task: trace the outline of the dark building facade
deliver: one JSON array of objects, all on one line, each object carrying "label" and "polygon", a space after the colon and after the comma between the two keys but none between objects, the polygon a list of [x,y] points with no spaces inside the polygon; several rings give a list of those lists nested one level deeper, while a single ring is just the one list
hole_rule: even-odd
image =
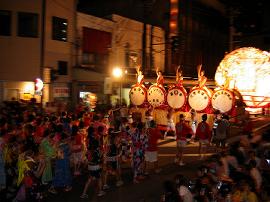
[{"label": "dark building facade", "polygon": [[[108,0],[92,1],[80,0],[78,6],[79,11],[103,17],[108,15],[114,13],[149,24],[162,27],[166,33],[166,48],[165,52],[166,56],[165,68],[165,75],[170,75],[174,76],[177,66],[181,65],[185,77],[197,77],[197,65],[202,64],[208,78],[214,78],[215,71],[219,63],[228,49],[228,40],[229,36],[228,19],[225,12],[225,7],[221,9],[217,8],[212,2],[218,2],[221,6],[225,5],[217,0],[212,1],[206,0],[178,0],[178,30],[177,34],[178,38],[177,47],[172,51],[172,40],[169,27],[170,21],[171,4],[173,0],[124,0],[106,1]],[[145,61],[144,73],[149,76],[155,76],[154,71],[155,67],[151,67],[151,61]],[[151,60],[151,56],[145,56],[146,60]]]},{"label": "dark building facade", "polygon": [[178,65],[181,65],[184,76],[189,77],[197,77],[197,66],[202,63],[202,65],[207,77],[214,78],[216,68],[224,56],[225,53],[228,49],[229,24],[228,19],[225,15],[224,10],[214,8],[216,7],[204,3],[204,1],[198,1],[182,0],[178,2],[178,31],[177,35],[178,39],[177,47],[172,47],[176,44],[171,44],[171,63],[168,74],[174,74],[175,70]]}]

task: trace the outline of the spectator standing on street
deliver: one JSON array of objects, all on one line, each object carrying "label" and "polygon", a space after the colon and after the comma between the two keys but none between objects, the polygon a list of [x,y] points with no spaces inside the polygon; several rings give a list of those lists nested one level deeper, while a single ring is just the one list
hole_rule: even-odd
[{"label": "spectator standing on street", "polygon": [[190,122],[192,131],[193,132],[192,135],[191,139],[194,140],[196,131],[198,124],[198,122],[196,116],[196,111],[193,109],[192,108],[190,112],[191,124]]},{"label": "spectator standing on street", "polygon": [[185,145],[186,147],[187,141],[188,136],[192,137],[192,131],[191,127],[187,124],[186,124],[184,115],[182,114],[181,113],[179,117],[180,119],[178,123],[176,123],[176,134],[177,152],[175,160],[175,163],[179,164],[180,166],[184,165],[183,161],[182,160],[183,152]]},{"label": "spectator standing on street", "polygon": [[202,116],[202,120],[198,125],[196,132],[196,137],[199,141],[199,156],[201,160],[203,157],[203,151],[202,151],[204,146],[208,146],[211,138],[211,132],[209,124],[206,122],[207,118],[207,114],[203,114]]},{"label": "spectator standing on street", "polygon": [[217,125],[215,131],[215,142],[217,150],[220,151],[220,147],[222,150],[225,149],[226,143],[226,139],[228,138],[230,130],[230,124],[227,115],[218,115]]}]

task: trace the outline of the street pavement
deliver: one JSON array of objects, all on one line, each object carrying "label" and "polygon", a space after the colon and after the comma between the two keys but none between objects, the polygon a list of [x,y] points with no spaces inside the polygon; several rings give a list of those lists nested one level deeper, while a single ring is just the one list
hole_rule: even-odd
[{"label": "street pavement", "polygon": [[[122,173],[124,185],[118,189],[115,185],[115,179],[111,178],[109,184],[111,188],[107,191],[105,196],[97,197],[95,193],[96,188],[96,184],[91,185],[88,192],[89,198],[84,200],[80,198],[84,185],[87,179],[87,174],[85,173],[80,176],[73,179],[74,182],[72,191],[66,192],[60,190],[57,195],[50,194],[47,201],[54,202],[75,202],[79,201],[96,202],[155,202],[160,201],[160,197],[163,193],[163,189],[162,185],[165,180],[172,180],[176,174],[180,173],[191,179],[195,178],[198,167],[203,164],[204,160],[199,160],[198,151],[198,143],[194,143],[188,144],[184,151],[184,162],[187,163],[183,166],[180,166],[173,163],[176,151],[176,143],[173,139],[159,141],[159,164],[162,170],[159,174],[151,174],[139,184],[133,184],[132,179],[132,173],[130,165],[128,164],[123,165]],[[259,117],[253,119],[254,128],[257,135],[261,134],[266,129],[270,128],[270,117]],[[240,134],[240,129],[235,126],[232,130],[232,136],[230,139],[232,142],[237,140],[236,136]],[[212,155],[215,151],[215,147],[207,147],[207,156]]]}]

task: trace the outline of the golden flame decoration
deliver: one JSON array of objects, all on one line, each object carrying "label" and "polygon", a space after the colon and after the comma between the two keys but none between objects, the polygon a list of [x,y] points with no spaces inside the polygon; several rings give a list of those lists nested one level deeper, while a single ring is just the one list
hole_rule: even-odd
[{"label": "golden flame decoration", "polygon": [[231,89],[237,89],[242,95],[245,102],[247,106],[252,107],[262,107],[269,103],[270,103],[270,53],[256,48],[250,47],[244,47],[235,50],[225,56],[218,66],[215,76],[216,83],[220,86]]}]

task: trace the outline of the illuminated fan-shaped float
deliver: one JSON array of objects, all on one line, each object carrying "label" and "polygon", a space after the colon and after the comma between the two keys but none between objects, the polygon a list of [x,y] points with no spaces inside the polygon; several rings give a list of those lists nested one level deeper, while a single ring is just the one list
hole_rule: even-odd
[{"label": "illuminated fan-shaped float", "polygon": [[202,68],[201,64],[198,68],[198,85],[192,88],[189,94],[188,98],[188,102],[191,108],[199,112],[202,111],[203,111],[210,106],[211,102],[212,93],[205,85],[207,79],[204,75],[204,71],[200,68]]},{"label": "illuminated fan-shaped float", "polygon": [[168,105],[169,106],[173,109],[180,109],[186,104],[187,98],[187,93],[184,87],[183,86],[183,78],[182,73],[180,69],[180,67],[178,67],[176,74],[176,84],[172,86],[168,89],[167,97],[167,101]]},{"label": "illuminated fan-shaped float", "polygon": [[157,80],[156,84],[151,85],[148,90],[147,93],[147,99],[149,103],[152,107],[158,107],[166,103],[166,91],[164,87],[163,86],[164,82],[164,78],[163,77],[162,72],[157,70]]},{"label": "illuminated fan-shaped float", "polygon": [[[250,108],[261,108],[265,106],[270,103],[270,53],[255,48],[249,47],[244,47],[233,51],[225,56],[219,65],[216,72],[215,77],[216,82],[221,88],[226,89],[234,89],[238,90],[241,94],[246,105]],[[213,105],[213,98],[212,103]]]}]

